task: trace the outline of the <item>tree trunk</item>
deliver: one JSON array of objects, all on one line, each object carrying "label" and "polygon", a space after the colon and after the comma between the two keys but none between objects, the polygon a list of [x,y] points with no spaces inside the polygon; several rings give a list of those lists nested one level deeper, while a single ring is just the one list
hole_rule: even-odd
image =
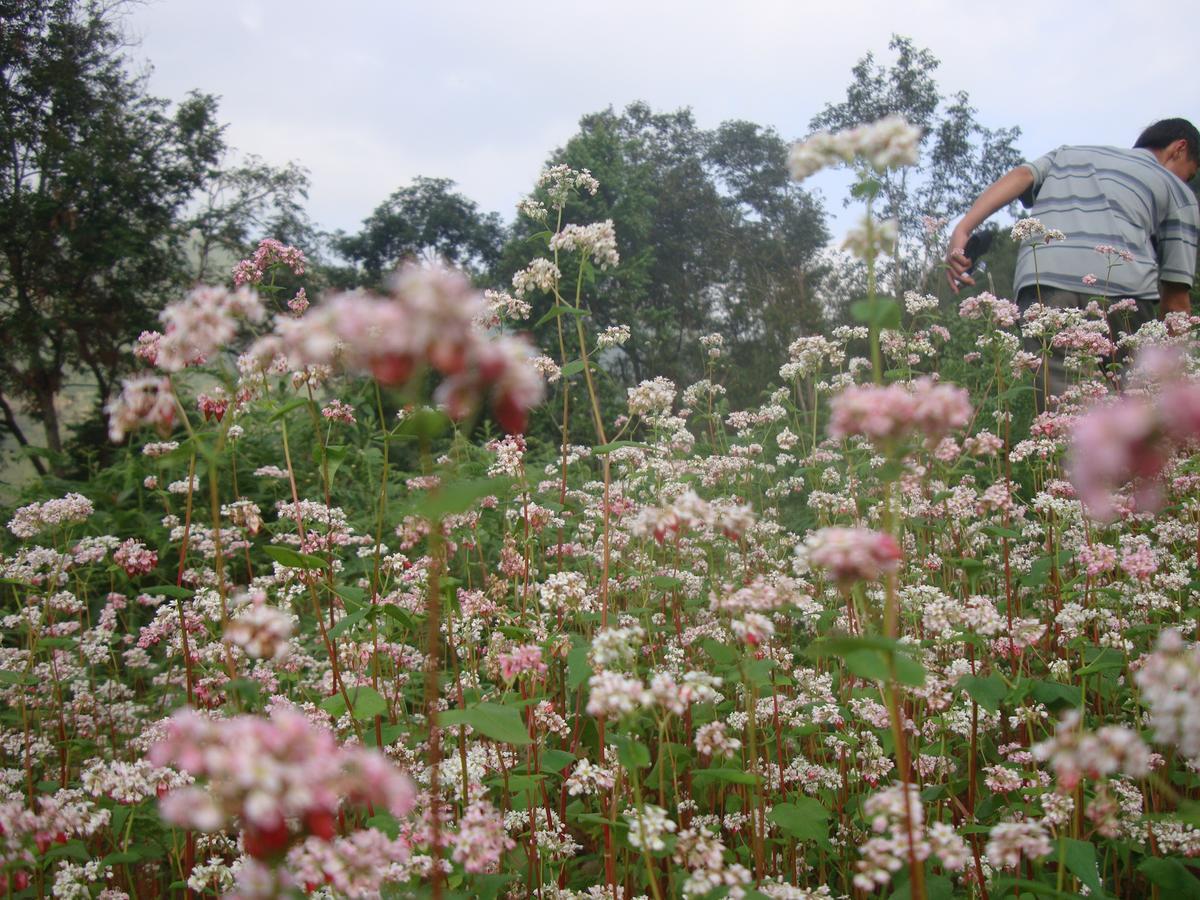
[{"label": "tree trunk", "polygon": [[[0,410],[3,414],[6,427],[13,435],[22,447],[30,447],[29,442],[16,419],[15,412],[4,396],[0,393]],[[36,456],[30,454],[29,459],[39,475],[46,475],[47,471],[43,462]]]},{"label": "tree trunk", "polygon": [[38,385],[35,390],[36,401],[45,433],[47,449],[56,454],[62,454],[62,444],[59,419],[55,403],[57,392],[48,385]]}]

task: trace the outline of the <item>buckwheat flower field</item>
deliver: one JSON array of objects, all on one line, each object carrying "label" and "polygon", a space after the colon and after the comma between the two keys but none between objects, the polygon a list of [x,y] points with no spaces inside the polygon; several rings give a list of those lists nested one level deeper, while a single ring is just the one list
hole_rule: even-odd
[{"label": "buckwheat flower field", "polygon": [[[854,306],[858,325],[796,339],[756,407],[727,408],[720,333],[687,350],[707,360],[709,378],[688,386],[653,377],[627,390],[627,409],[615,418],[597,399],[602,364],[642,323],[592,329],[583,288],[592,272],[619,264],[613,222],[569,222],[570,199],[598,188],[590,173],[555,166],[522,209],[542,222],[541,254],[515,276],[511,293],[477,293],[462,274],[438,264],[406,267],[382,294],[282,292],[276,276],[304,280],[304,254],[268,240],[228,278],[175,299],[133,349],[142,365],[106,411],[119,460],[86,485],[14,509],[1,542],[0,890],[7,897],[182,897],[779,898],[1200,897],[1200,604],[1200,393],[1193,317],[1178,312],[1126,334],[1118,306],[1063,310],[981,294],[952,305],[918,293],[893,299],[876,290],[875,267],[897,232],[872,212],[872,174],[914,162],[916,134],[895,118],[794,147],[794,178],[839,161],[859,166],[866,215],[847,241],[868,267],[871,295]],[[1035,412],[1049,354],[1064,353],[1069,388]],[[559,440],[525,438],[531,411],[545,406],[557,420]],[[558,339],[538,349],[524,335],[536,303]],[[1056,236],[1026,219],[1014,239],[1045,243]]]}]

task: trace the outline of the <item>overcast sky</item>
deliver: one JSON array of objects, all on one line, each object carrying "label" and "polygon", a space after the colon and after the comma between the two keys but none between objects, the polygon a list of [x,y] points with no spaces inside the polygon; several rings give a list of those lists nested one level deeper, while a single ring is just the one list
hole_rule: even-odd
[{"label": "overcast sky", "polygon": [[[230,145],[278,164],[294,159],[312,172],[309,213],[319,227],[352,231],[386,196],[418,175],[448,177],[483,208],[511,220],[515,202],[529,190],[548,154],[572,135],[582,114],[643,99],[660,112],[689,106],[704,129],[735,118],[773,127],[788,140],[805,135],[808,121],[828,102],[843,100],[853,64],[870,49],[886,62],[891,33],[908,35],[942,61],[937,78],[944,94],[966,89],[985,126],[1021,126],[1020,150],[1032,157],[1063,143],[1130,144],[1142,126],[1160,117],[1182,115],[1200,122],[1200,85],[1191,55],[1200,44],[1200,18],[1180,4],[1148,0],[1137,7],[1103,0],[1045,3],[854,0],[832,3],[732,0],[573,2],[569,0],[443,0],[431,3],[371,0],[150,0],[127,15],[133,58],[152,64],[151,92],[175,100],[193,88],[218,95]],[[841,210],[841,183],[824,179],[830,211]]]}]

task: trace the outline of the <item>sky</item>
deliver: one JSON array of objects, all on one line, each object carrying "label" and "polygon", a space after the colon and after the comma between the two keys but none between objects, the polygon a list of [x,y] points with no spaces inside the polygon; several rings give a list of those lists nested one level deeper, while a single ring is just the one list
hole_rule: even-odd
[{"label": "sky", "polygon": [[[844,99],[852,67],[867,51],[890,63],[889,37],[901,33],[942,60],[936,77],[943,94],[966,90],[986,127],[1020,126],[1019,150],[1032,158],[1065,143],[1130,145],[1142,127],[1158,118],[1181,115],[1200,122],[1200,88],[1190,56],[1200,44],[1200,19],[1178,3],[1145,0],[1134,13],[1126,2],[1062,0],[1058,3],[853,0],[835,3],[774,0],[613,0],[597,3],[508,0],[331,0],[143,0],[126,12],[130,59],[150,70],[150,92],[174,100],[193,88],[217,95],[229,145],[275,164],[297,161],[312,173],[308,212],[318,227],[354,232],[380,201],[418,175],[449,178],[484,210],[511,221],[516,201],[530,190],[548,155],[574,134],[581,115],[642,100],[660,112],[690,107],[702,129],[740,118],[773,128],[788,141],[805,136],[810,119],[828,103]],[[810,183],[824,193],[830,213],[841,214],[845,179],[827,175]]]}]

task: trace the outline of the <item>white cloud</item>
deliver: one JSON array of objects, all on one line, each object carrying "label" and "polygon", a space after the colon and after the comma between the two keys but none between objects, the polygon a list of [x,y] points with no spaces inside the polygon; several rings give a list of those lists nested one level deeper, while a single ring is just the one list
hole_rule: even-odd
[{"label": "white cloud", "polygon": [[395,188],[418,174],[453,178],[480,205],[509,217],[514,201],[530,187],[543,159],[570,136],[582,114],[643,99],[659,110],[691,105],[702,127],[736,117],[775,127],[785,138],[798,137],[825,103],[842,99],[853,63],[869,50],[888,60],[887,41],[893,32],[905,33],[940,59],[939,83],[944,91],[967,89],[985,125],[1021,125],[1021,149],[1033,156],[1062,143],[1130,143],[1143,125],[1165,115],[1194,115],[1194,85],[1178,73],[1179,59],[1160,48],[1196,45],[1200,23],[1161,0],[1141,4],[1135,27],[1127,7],[1108,2],[988,5],[932,0],[901,4],[871,0],[836,3],[613,0],[604,6],[507,0],[446,3],[286,0],[172,0],[135,8],[128,22],[144,43],[134,52],[155,64],[152,90],[176,99],[192,87],[218,94],[232,144],[278,163],[294,159],[312,170],[311,212],[320,225],[351,229]]}]

